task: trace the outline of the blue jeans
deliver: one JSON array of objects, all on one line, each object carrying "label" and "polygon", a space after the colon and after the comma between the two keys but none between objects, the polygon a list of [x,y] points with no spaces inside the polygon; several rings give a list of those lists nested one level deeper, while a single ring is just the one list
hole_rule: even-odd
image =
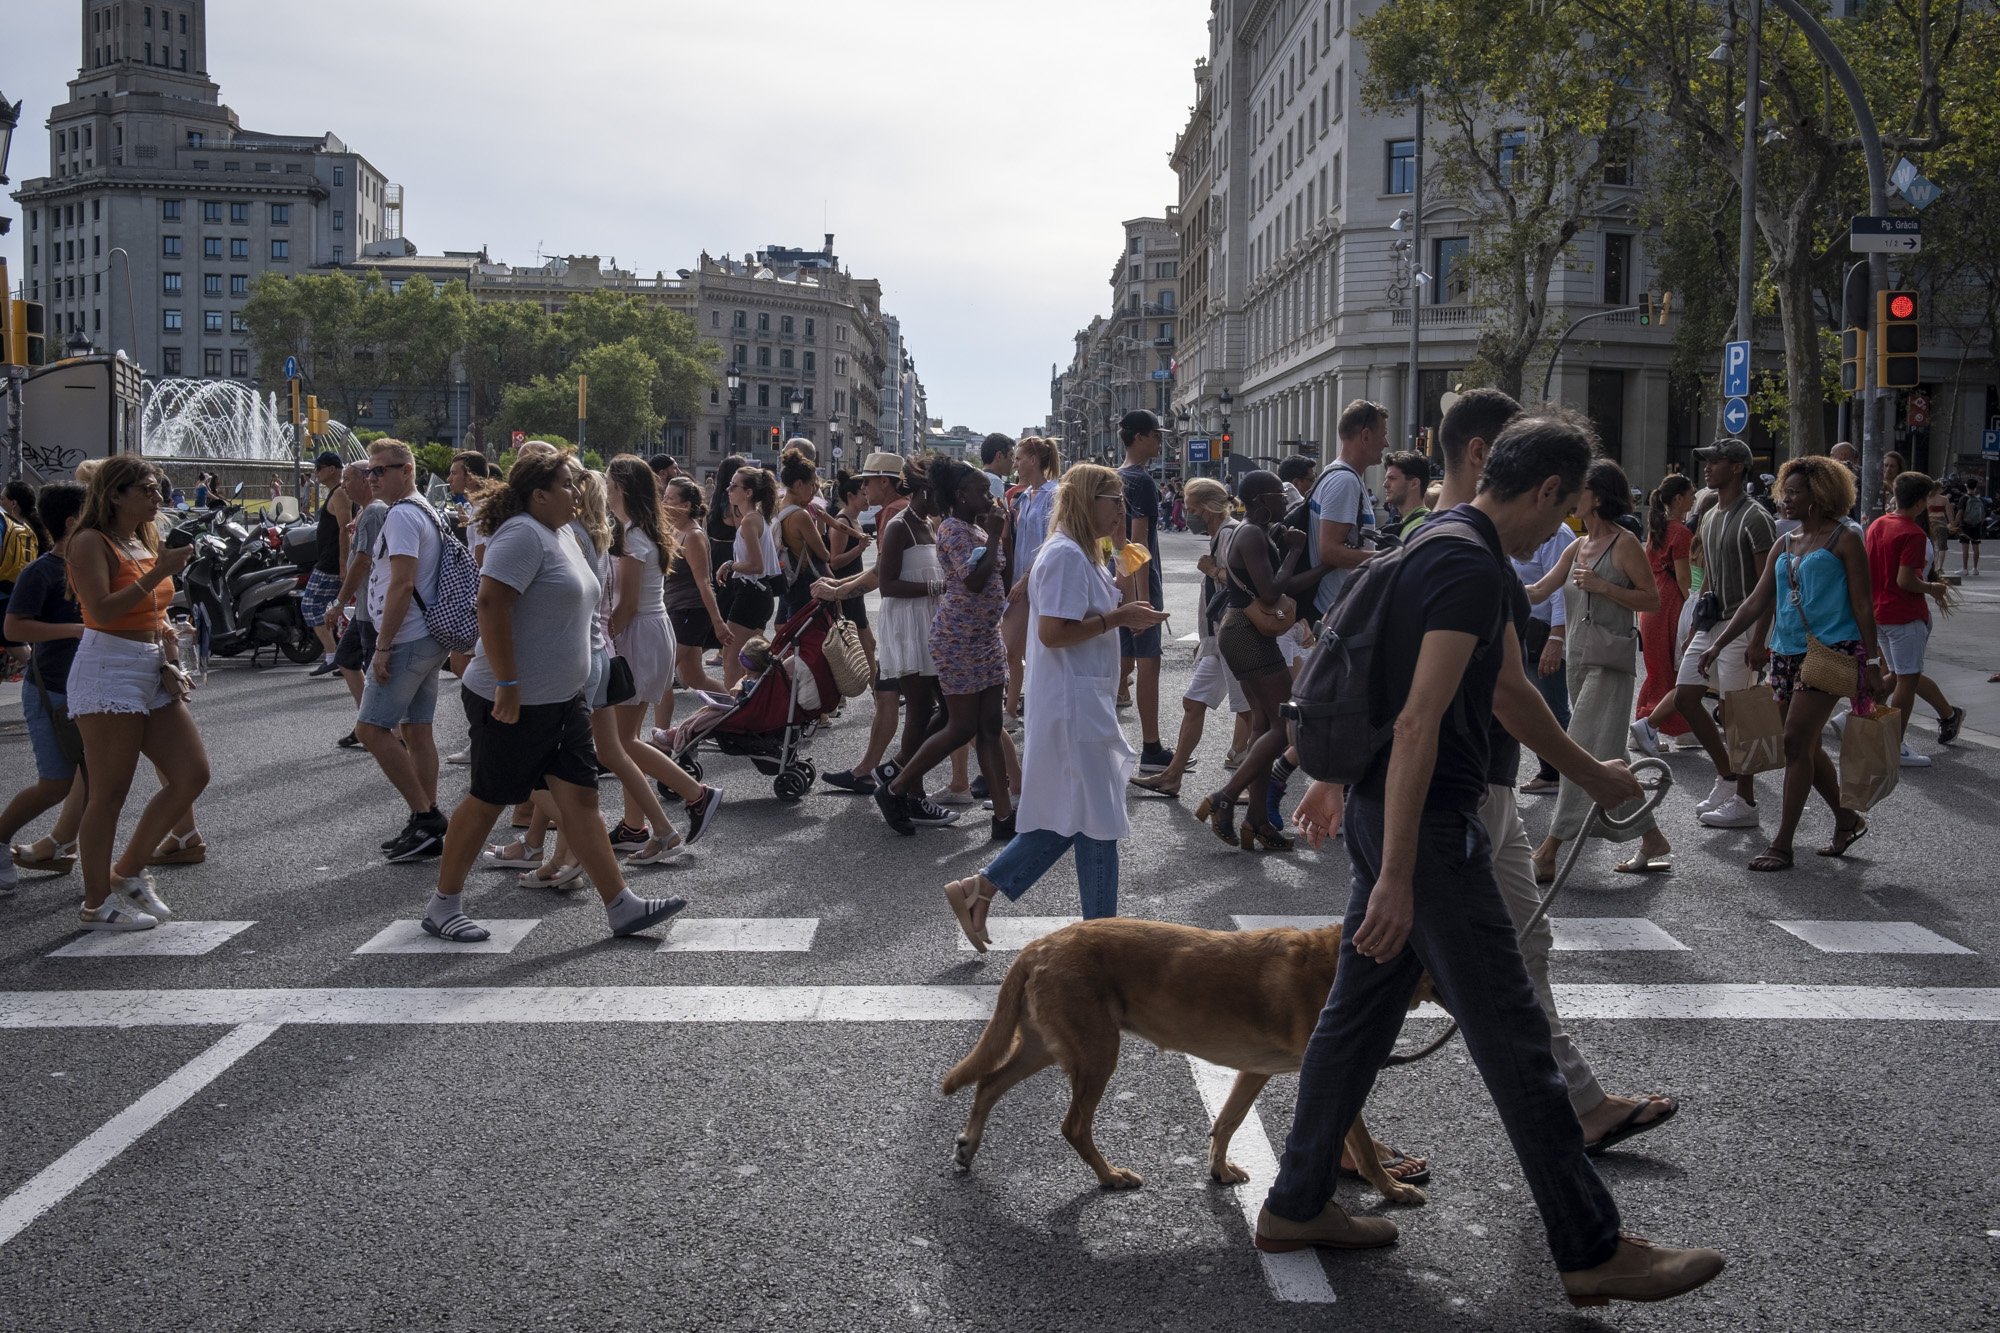
[{"label": "blue jeans", "polygon": [[1332,1198],[1342,1142],[1396,1041],[1419,975],[1427,970],[1443,1004],[1459,1019],[1470,1053],[1489,1090],[1540,1211],[1557,1268],[1567,1272],[1605,1263],[1616,1248],[1619,1224],[1616,1206],[1584,1152],[1583,1135],[1551,1048],[1551,1033],[1516,944],[1515,930],[1493,876],[1490,840],[1474,812],[1427,811],[1423,814],[1413,881],[1413,923],[1408,947],[1386,964],[1356,954],[1350,940],[1364,918],[1382,855],[1384,805],[1378,801],[1350,795],[1342,828],[1355,867],[1335,982],[1301,1065],[1294,1120],[1267,1204],[1275,1214],[1298,1222],[1312,1221]]},{"label": "blue jeans", "polygon": [[[1538,663],[1530,661],[1524,664],[1529,676],[1566,732],[1572,721],[1567,685],[1566,661],[1560,662],[1555,672],[1545,676],[1540,674]],[[1538,777],[1553,781],[1559,778],[1557,770],[1544,758],[1539,760]]]},{"label": "blue jeans", "polygon": [[1086,919],[1117,916],[1118,859],[1116,842],[1082,835],[1064,835],[1045,830],[1032,830],[1019,833],[981,873],[1011,900],[1018,900],[1074,845],[1083,915]]}]

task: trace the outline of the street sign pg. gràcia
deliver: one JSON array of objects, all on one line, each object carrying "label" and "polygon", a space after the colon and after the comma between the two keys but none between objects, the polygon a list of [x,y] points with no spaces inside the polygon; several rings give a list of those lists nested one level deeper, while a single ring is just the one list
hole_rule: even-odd
[{"label": "street sign pg. gr\u00e0cia", "polygon": [[1849,242],[1850,251],[1857,253],[1915,253],[1921,249],[1921,222],[1915,218],[1867,216],[1856,216],[1851,219]]}]

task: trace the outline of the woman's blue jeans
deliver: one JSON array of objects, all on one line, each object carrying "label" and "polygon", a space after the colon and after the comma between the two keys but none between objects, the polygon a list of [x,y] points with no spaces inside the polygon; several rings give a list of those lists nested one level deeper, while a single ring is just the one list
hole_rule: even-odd
[{"label": "woman's blue jeans", "polygon": [[1031,887],[1074,845],[1083,916],[1087,919],[1117,916],[1118,859],[1117,843],[1080,834],[1064,835],[1042,829],[1020,832],[982,874],[1012,900],[1017,900]]}]

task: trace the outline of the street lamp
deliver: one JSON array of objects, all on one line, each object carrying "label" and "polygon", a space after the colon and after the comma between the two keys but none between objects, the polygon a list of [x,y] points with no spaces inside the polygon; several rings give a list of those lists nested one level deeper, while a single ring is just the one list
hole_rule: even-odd
[{"label": "street lamp", "polygon": [[791,434],[795,436],[802,433],[801,418],[804,408],[804,400],[799,391],[795,389],[791,392],[788,405],[792,419],[792,427]]},{"label": "street lamp", "polygon": [[829,476],[838,471],[838,465],[842,460],[841,434],[842,430],[840,417],[836,414],[829,417],[828,430],[830,450]]},{"label": "street lamp", "polygon": [[733,455],[737,447],[737,414],[741,384],[741,377],[736,365],[733,361],[726,372],[726,384],[729,397],[727,417],[727,431],[728,441],[726,453]]},{"label": "street lamp", "polygon": [[[10,103],[0,94],[0,186],[8,183],[7,167],[12,135],[19,122],[22,103],[18,101]],[[5,235],[11,227],[11,219],[0,216],[0,235]],[[0,299],[5,299],[7,293],[0,292]]]}]

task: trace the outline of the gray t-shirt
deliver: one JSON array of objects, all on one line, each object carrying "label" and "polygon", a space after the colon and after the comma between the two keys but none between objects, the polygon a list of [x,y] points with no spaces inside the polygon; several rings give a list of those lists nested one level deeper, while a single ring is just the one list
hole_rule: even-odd
[{"label": "gray t-shirt", "polygon": [[[1372,547],[1374,543],[1375,518],[1370,496],[1358,473],[1348,465],[1329,466],[1315,486],[1311,498],[1308,532],[1308,557],[1319,564],[1319,526],[1322,521],[1351,524],[1344,544],[1349,548]],[[1315,594],[1315,608],[1322,613],[1330,609],[1354,569],[1334,569],[1323,577]]]},{"label": "gray t-shirt", "polygon": [[[553,530],[527,514],[518,514],[504,522],[488,541],[480,574],[520,593],[513,607],[514,666],[522,705],[563,703],[581,693],[589,677],[592,659],[592,621],[602,589],[597,575],[570,530]],[[496,695],[495,677],[482,639],[462,681],[466,688],[489,701]]]},{"label": "gray t-shirt", "polygon": [[[376,546],[384,520],[388,512],[388,506],[380,500],[374,500],[364,507],[354,521],[354,532],[350,547],[350,568],[358,558],[370,557]],[[363,623],[371,623],[365,586],[356,601],[354,618]]]}]

